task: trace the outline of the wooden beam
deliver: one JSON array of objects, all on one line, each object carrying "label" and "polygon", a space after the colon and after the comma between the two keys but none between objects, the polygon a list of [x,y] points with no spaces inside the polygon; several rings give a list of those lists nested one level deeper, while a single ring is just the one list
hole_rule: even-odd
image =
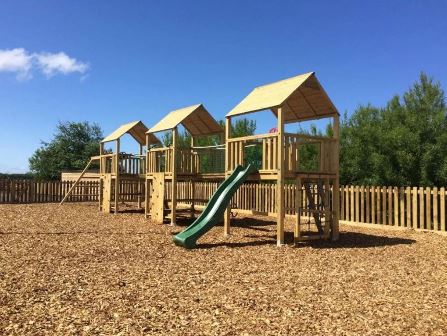
[{"label": "wooden beam", "polygon": [[119,163],[120,155],[119,157],[120,149],[120,139],[116,139],[116,149],[115,174],[115,192],[114,209],[114,213],[117,214],[118,213],[119,195]]},{"label": "wooden beam", "polygon": [[333,185],[333,214],[332,231],[331,229],[332,236],[332,240],[335,241],[339,239],[339,213],[340,209],[339,190],[339,162],[340,140],[340,127],[339,118],[338,114],[333,116],[333,136],[336,141],[334,145],[333,155],[333,159],[332,161],[334,165],[334,170],[336,174]]},{"label": "wooden beam", "polygon": [[62,200],[59,204],[63,204],[64,202],[74,189],[75,187],[79,182],[82,178],[85,173],[92,162],[93,161],[91,158],[90,160],[80,175],[72,186]]},{"label": "wooden beam", "polygon": [[[103,172],[104,167],[103,166],[103,161],[102,156],[104,152],[104,143],[100,142],[99,152],[100,150],[99,157],[99,174],[101,175]],[[101,211],[102,209],[102,200],[103,194],[102,181],[100,177],[100,182],[98,196],[98,210]]]},{"label": "wooden beam", "polygon": [[277,211],[277,245],[280,246],[284,244],[284,218],[285,212],[284,205],[284,169],[285,171],[284,162],[284,110],[282,107],[278,107],[277,112],[278,117],[277,122],[277,135],[278,139],[277,144],[277,157],[273,159],[277,161],[277,169],[278,173],[277,180],[277,205],[276,203]]},{"label": "wooden beam", "polygon": [[[225,177],[226,179],[229,175],[230,165],[230,145],[229,140],[231,137],[231,117],[227,117],[225,121],[225,133],[224,137],[225,141]],[[230,233],[230,219],[231,205],[225,210],[224,217],[224,236],[228,236]]]},{"label": "wooden beam", "polygon": [[177,127],[176,127],[172,129],[172,149],[173,147],[172,156],[172,171],[171,169],[172,175],[171,190],[172,194],[171,199],[172,197],[171,216],[171,225],[175,226],[176,222],[176,218],[177,196],[177,166],[176,162],[177,158],[177,140],[178,131]]}]

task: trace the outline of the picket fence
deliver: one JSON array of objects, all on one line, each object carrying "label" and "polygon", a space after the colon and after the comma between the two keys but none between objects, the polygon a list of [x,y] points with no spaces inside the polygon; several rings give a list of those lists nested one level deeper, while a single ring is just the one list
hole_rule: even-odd
[{"label": "picket fence", "polygon": [[[340,186],[340,220],[349,223],[358,223],[374,225],[383,225],[435,231],[447,232],[446,213],[446,192],[445,187],[437,188],[410,187],[358,186]],[[33,203],[60,202],[74,182],[66,181],[0,180],[0,203]],[[249,213],[275,215],[276,183],[244,183],[236,193],[232,200],[232,207],[237,211]],[[179,182],[178,189],[178,202],[189,204],[194,200],[194,205],[205,205],[219,185],[219,182]],[[66,201],[70,202],[89,202],[98,201],[99,181],[85,181],[78,184],[73,193]],[[296,211],[296,185],[285,185],[285,210],[287,215],[294,215]],[[137,201],[138,184],[134,182],[125,182],[120,187],[120,191],[124,194],[123,201]],[[166,197],[170,198],[170,187],[166,186]],[[302,207],[306,201],[304,195]]]}]

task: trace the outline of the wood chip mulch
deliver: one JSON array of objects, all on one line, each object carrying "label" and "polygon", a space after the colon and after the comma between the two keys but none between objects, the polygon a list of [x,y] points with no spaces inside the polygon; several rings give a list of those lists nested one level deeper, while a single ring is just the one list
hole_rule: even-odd
[{"label": "wood chip mulch", "polygon": [[[342,225],[340,241],[336,243],[315,243],[294,247],[290,244],[284,247],[276,247],[275,226],[271,218],[237,218],[233,220],[232,237],[223,239],[223,227],[215,227],[201,239],[199,249],[188,251],[171,243],[171,235],[183,228],[150,223],[142,214],[129,212],[116,215],[99,213],[95,204],[34,204],[30,205],[0,205],[0,334],[7,335],[261,335],[447,335],[447,237],[429,233],[357,228]],[[287,222],[287,242],[292,240],[292,224]]]}]

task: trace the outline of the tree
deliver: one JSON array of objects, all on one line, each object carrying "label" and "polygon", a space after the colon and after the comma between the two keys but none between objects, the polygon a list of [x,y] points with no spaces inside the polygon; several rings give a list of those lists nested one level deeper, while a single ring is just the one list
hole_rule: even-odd
[{"label": "tree", "polygon": [[405,186],[423,186],[444,185],[447,181],[447,112],[444,92],[439,83],[422,73],[419,79],[402,97],[396,96],[391,99],[385,107],[379,108],[368,105],[359,107],[349,119],[345,117],[341,127],[341,155],[340,159],[341,169],[341,182],[347,184],[371,184]]},{"label": "tree", "polygon": [[56,132],[53,139],[49,142],[42,142],[42,146],[36,150],[29,160],[29,164],[31,172],[35,178],[42,179],[59,179],[60,175],[63,170],[80,170],[84,168],[91,156],[99,155],[99,144],[103,136],[100,127],[96,124],[90,124],[87,122],[60,122],[56,128]]}]

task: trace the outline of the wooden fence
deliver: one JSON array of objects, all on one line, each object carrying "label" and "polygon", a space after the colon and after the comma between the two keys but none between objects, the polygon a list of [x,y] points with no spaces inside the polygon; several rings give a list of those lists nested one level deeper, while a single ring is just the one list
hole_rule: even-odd
[{"label": "wooden fence", "polygon": [[342,186],[340,196],[340,219],[348,222],[357,223],[390,225],[396,227],[403,227],[426,230],[441,231],[447,231],[446,216],[446,192],[445,187],[438,188],[408,187],[405,188],[376,186],[367,187],[359,186]]},{"label": "wooden fence", "polygon": [[[435,231],[447,232],[446,213],[446,187],[436,188],[408,187],[404,188],[376,186],[367,187],[359,186],[342,186],[340,191],[340,220],[350,223],[360,223],[373,225],[385,225]],[[60,202],[74,182],[68,181],[47,181],[41,182],[29,180],[0,180],[0,203],[31,203]],[[238,190],[232,200],[232,204],[235,210],[271,215],[275,215],[276,183],[245,183]],[[193,198],[196,205],[205,205],[217,188],[219,182],[195,182],[193,186],[190,182],[179,182],[178,191],[178,203],[190,203]],[[98,201],[99,181],[85,181],[78,184],[73,193],[68,199],[69,202],[85,202]],[[285,185],[286,215],[296,215],[296,185]],[[127,182],[120,186],[120,192],[130,195],[121,198],[125,201],[136,201],[135,193],[138,187],[136,182]],[[166,197],[170,198],[170,189],[168,185],[166,189]],[[306,200],[303,194],[303,207]]]},{"label": "wooden fence", "polygon": [[[23,180],[12,180],[6,179],[4,180],[0,180],[0,203],[35,203],[60,202],[64,196],[75,182],[73,181],[45,181]],[[86,181],[78,184],[73,192],[69,197],[67,201],[76,202],[94,201],[98,200],[99,185],[99,181]]]}]

